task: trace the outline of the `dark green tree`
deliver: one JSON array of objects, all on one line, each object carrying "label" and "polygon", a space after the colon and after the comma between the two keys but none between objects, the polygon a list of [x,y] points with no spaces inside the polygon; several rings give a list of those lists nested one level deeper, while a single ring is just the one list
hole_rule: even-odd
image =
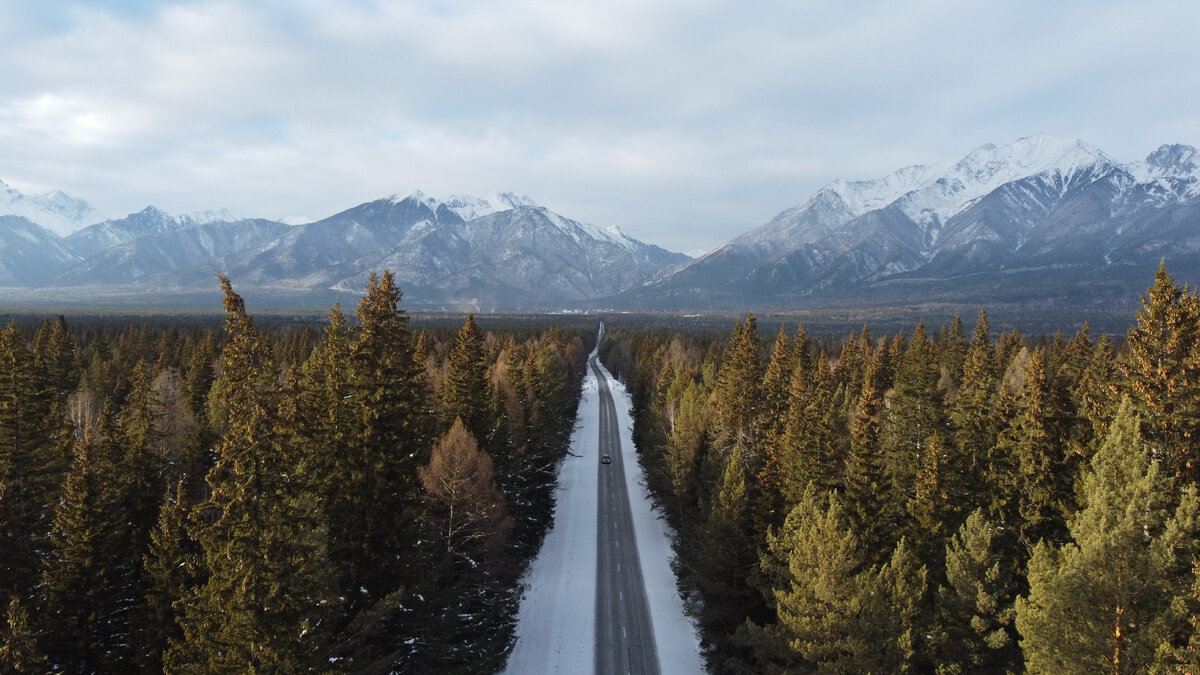
[{"label": "dark green tree", "polygon": [[917,477],[930,440],[934,436],[940,436],[944,444],[950,430],[942,392],[939,386],[940,374],[932,347],[922,325],[918,325],[913,334],[912,339],[895,375],[894,395],[890,402],[889,411],[880,431],[880,441],[888,483],[889,495],[884,502],[885,512],[884,517],[897,538],[911,530],[907,523],[906,506],[916,495]]},{"label": "dark green tree", "polygon": [[337,604],[326,548],[327,530],[315,493],[296,469],[300,459],[278,423],[277,377],[269,344],[246,311],[242,298],[234,292],[227,278],[221,275],[228,341],[221,358],[224,406],[228,415],[226,429],[215,448],[216,462],[207,477],[209,497],[193,510],[192,530],[203,551],[203,565],[207,575],[203,584],[183,600],[182,640],[172,640],[164,659],[167,672],[211,672],[254,671],[297,672],[328,663],[328,617]]},{"label": "dark green tree", "polygon": [[106,418],[97,432],[88,432],[75,446],[72,466],[66,477],[54,520],[52,544],[42,581],[46,608],[42,620],[47,627],[49,643],[58,646],[53,658],[59,668],[72,672],[110,671],[134,662],[136,644],[145,627],[145,611],[142,597],[140,536],[136,525],[131,526],[128,505],[133,494],[132,483],[122,472],[122,453],[114,438],[114,427]]},{"label": "dark green tree", "polygon": [[484,337],[471,313],[458,333],[449,357],[449,370],[446,380],[443,406],[441,410],[442,428],[447,430],[456,419],[461,419],[466,428],[484,447],[488,447],[493,425],[490,415],[491,391],[487,381],[488,363],[484,348]]}]

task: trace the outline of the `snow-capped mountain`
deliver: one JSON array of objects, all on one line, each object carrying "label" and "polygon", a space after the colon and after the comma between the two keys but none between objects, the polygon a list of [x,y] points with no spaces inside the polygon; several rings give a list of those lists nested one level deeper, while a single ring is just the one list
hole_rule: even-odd
[{"label": "snow-capped mountain", "polygon": [[65,237],[90,225],[101,221],[106,218],[84,200],[68,195],[57,190],[37,195],[25,195],[18,190],[0,181],[0,215],[20,216],[60,237]]},{"label": "snow-capped mountain", "polygon": [[801,204],[679,270],[626,294],[625,301],[644,306],[696,306],[697,300],[735,305],[794,306],[828,301],[903,302],[931,300],[962,301],[989,296],[1017,302],[1044,294],[1061,299],[1080,298],[1085,285],[1096,284],[1113,293],[1137,294],[1161,257],[1188,274],[1200,271],[1200,156],[1190,145],[1162,146],[1141,163],[1121,164],[1085,142],[1034,136],[1004,146],[984,145],[952,164],[907,167],[874,181],[834,181]]},{"label": "snow-capped mountain", "polygon": [[662,268],[684,262],[687,257],[636,241],[615,227],[603,229],[566,218],[539,205],[530,198],[509,193],[493,193],[478,197],[458,195],[442,200],[417,192],[405,197],[393,196],[359,205],[325,219],[294,226],[263,219],[236,219],[225,212],[206,212],[174,217],[152,206],[120,219],[104,220],[61,237],[21,216],[0,217],[0,286],[101,290],[106,296],[213,291],[213,270],[224,270],[240,287],[322,303],[335,294],[360,292],[369,274],[391,268],[409,303],[418,306],[483,306],[491,308],[561,307],[615,294],[650,278]]},{"label": "snow-capped mountain", "polygon": [[455,196],[443,201],[418,192],[403,198],[395,196],[366,203],[320,221],[296,227],[248,256],[227,265],[230,276],[275,289],[330,288],[351,293],[360,289],[368,273],[390,268],[409,299],[418,303],[518,307],[553,306],[612,295],[648,279],[661,268],[684,261],[686,257],[634,240],[615,228],[605,230],[565,218],[525,198],[508,193],[478,197]]}]

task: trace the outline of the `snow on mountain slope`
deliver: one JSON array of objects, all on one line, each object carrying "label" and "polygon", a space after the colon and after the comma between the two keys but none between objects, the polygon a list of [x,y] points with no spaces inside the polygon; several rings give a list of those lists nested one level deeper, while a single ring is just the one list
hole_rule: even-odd
[{"label": "snow on mountain slope", "polygon": [[[879,301],[878,289],[890,283],[897,300],[921,283],[926,298],[931,288],[947,299],[1002,287],[1013,297],[1038,297],[1038,276],[1057,269],[1062,293],[1078,293],[1087,288],[1080,274],[1095,274],[1113,293],[1118,284],[1107,267],[1120,261],[1123,272],[1167,258],[1187,266],[1200,248],[1200,152],[1187,145],[1164,145],[1140,162],[1121,164],[1085,142],[1037,135],[1002,146],[985,144],[952,164],[908,167],[876,180],[832,182],[807,200],[728,244],[625,294],[635,306],[709,306],[718,299],[738,306],[770,297],[772,303],[796,304],[797,298],[862,293],[865,301]],[[1030,288],[1011,285],[1012,270],[1023,270]]]},{"label": "snow on mountain slope", "polygon": [[102,221],[106,218],[85,201],[56,190],[44,194],[34,195],[25,195],[18,190],[0,181],[0,215],[11,215],[23,217],[60,237],[66,237],[91,224]]},{"label": "snow on mountain slope", "polygon": [[1044,135],[1025,137],[1005,146],[987,144],[974,150],[930,183],[907,193],[895,201],[897,206],[915,222],[927,228],[937,227],[967,208],[976,200],[1013,181],[1048,172],[1067,177],[1094,166],[1115,164],[1105,154],[1080,140],[1069,141]]}]

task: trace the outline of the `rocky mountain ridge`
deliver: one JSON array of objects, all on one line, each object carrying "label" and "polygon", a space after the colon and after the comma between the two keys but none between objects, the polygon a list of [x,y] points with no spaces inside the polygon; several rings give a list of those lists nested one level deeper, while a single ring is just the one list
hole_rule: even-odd
[{"label": "rocky mountain ridge", "polygon": [[622,295],[620,305],[652,308],[733,307],[787,308],[852,303],[975,302],[1104,302],[1117,295],[1135,297],[1161,258],[1186,276],[1200,271],[1200,154],[1188,145],[1164,145],[1141,162],[1121,164],[1084,142],[1035,135],[1004,146],[984,145],[951,165],[906,167],[875,181],[834,181],[809,199],[703,257]]}]

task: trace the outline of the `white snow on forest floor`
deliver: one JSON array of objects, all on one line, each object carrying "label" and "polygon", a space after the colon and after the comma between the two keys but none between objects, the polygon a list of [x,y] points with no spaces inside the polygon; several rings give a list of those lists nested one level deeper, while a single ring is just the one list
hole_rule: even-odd
[{"label": "white snow on forest floor", "polygon": [[[531,673],[592,673],[594,662],[596,559],[597,553],[598,451],[599,397],[596,378],[589,368],[583,387],[576,428],[571,441],[571,452],[559,468],[555,519],[541,549],[522,580],[524,593],[518,614],[515,644],[504,672],[519,675]],[[704,672],[696,628],[685,613],[671,566],[670,528],[652,506],[632,442],[632,423],[625,388],[602,369],[614,396],[621,433],[622,457],[661,672],[691,674]]]}]

